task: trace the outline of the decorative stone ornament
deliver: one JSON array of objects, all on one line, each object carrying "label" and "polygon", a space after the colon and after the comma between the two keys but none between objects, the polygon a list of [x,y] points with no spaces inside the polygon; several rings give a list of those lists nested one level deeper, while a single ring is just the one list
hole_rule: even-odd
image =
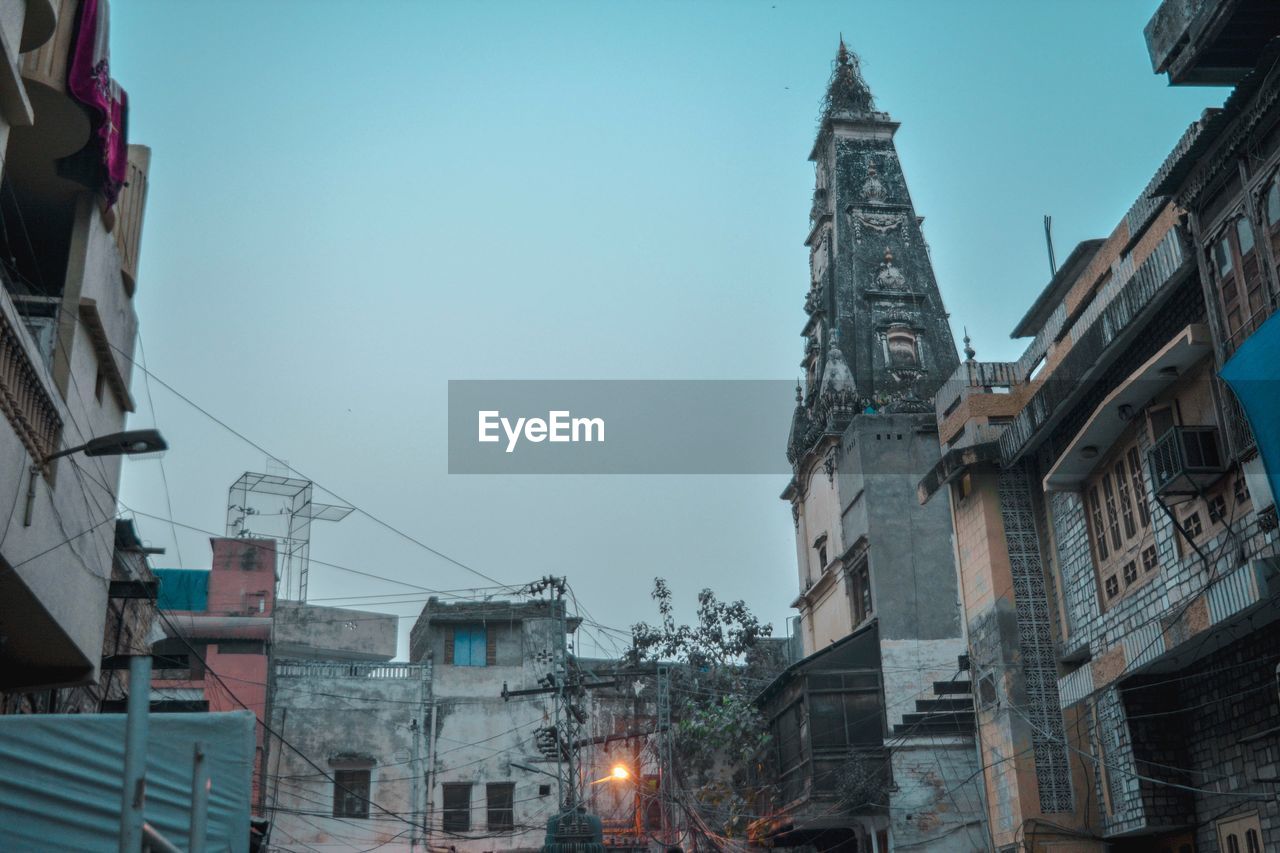
[{"label": "decorative stone ornament", "polygon": [[909,289],[904,275],[893,263],[893,255],[890,249],[886,248],[884,257],[876,277],[876,284],[879,290],[904,291]]},{"label": "decorative stone ornament", "polygon": [[867,201],[875,203],[883,203],[888,195],[883,182],[878,175],[877,169],[874,163],[869,163],[867,169],[867,176],[861,187],[862,196]]},{"label": "decorative stone ornament", "polygon": [[885,236],[891,232],[900,230],[904,246],[910,246],[910,231],[903,227],[907,221],[905,214],[883,213],[873,213],[857,211],[851,211],[851,220],[855,242],[861,242],[864,229],[871,229],[881,236]]}]

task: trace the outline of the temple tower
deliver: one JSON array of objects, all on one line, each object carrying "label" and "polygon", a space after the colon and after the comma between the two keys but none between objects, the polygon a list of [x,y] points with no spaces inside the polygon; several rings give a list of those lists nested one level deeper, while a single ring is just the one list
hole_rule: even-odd
[{"label": "temple tower", "polygon": [[[815,777],[813,800],[790,816],[794,830],[774,844],[856,844],[858,850],[902,846],[942,851],[985,849],[976,787],[964,781],[976,775],[972,711],[948,503],[919,504],[916,486],[940,456],[933,396],[960,364],[929,256],[893,140],[898,124],[876,108],[855,56],[841,40],[810,160],[815,164],[815,187],[809,227],[810,281],[805,306],[803,370],[787,450],[794,475],[782,497],[791,503],[796,532],[799,594],[793,603],[800,615],[807,677],[848,686],[849,648],[864,648],[857,677],[874,684],[882,701],[873,731],[848,729],[849,764],[886,773],[838,828],[822,822],[830,810],[820,780]],[[814,740],[814,749],[828,749],[833,742]]]}]

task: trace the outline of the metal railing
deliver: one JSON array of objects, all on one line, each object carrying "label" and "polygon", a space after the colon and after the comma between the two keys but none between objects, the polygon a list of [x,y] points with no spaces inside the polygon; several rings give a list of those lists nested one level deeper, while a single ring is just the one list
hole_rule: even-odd
[{"label": "metal railing", "polygon": [[11,426],[33,459],[41,460],[49,457],[58,451],[63,423],[57,406],[41,378],[27,347],[25,331],[19,330],[6,312],[0,315],[0,407]]},{"label": "metal railing", "polygon": [[420,679],[426,674],[427,665],[404,663],[365,663],[355,662],[349,663],[294,661],[283,661],[276,664],[276,675],[283,677],[320,678],[402,679]]}]

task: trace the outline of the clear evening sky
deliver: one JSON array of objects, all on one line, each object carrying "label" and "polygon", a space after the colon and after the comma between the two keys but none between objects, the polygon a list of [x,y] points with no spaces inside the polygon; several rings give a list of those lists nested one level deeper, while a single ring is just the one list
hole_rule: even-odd
[{"label": "clear evening sky", "polygon": [[[808,156],[839,33],[859,55],[879,106],[902,123],[896,143],[958,340],[967,324],[981,360],[1014,359],[1023,347],[1007,334],[1049,278],[1041,216],[1052,213],[1059,260],[1080,240],[1109,234],[1191,120],[1225,98],[1224,88],[1172,89],[1152,73],[1141,33],[1156,0],[1037,3],[890,0],[576,3],[117,0],[112,6],[113,72],[131,95],[130,139],[154,148],[137,302],[146,357],[152,372],[313,479],[422,541],[505,583],[566,573],[581,602],[598,621],[620,628],[655,615],[647,596],[654,575],[668,577],[687,614],[701,586],[746,601],[781,633],[797,588],[792,525],[780,477],[449,477],[445,468],[447,379],[696,378],[792,379],[798,372],[808,272],[804,238],[813,179]],[[207,531],[222,533],[228,485],[246,470],[264,471],[265,457],[157,385],[135,372],[136,426],[159,425],[172,445],[165,464],[177,527],[141,516],[140,533],[169,552],[154,565],[208,567]],[[356,515],[313,528],[312,557],[436,590],[490,584]],[[314,565],[311,599],[358,605],[386,592],[410,596],[371,609],[416,615],[426,593]],[[121,499],[134,510],[169,518],[158,461],[128,462]]]}]

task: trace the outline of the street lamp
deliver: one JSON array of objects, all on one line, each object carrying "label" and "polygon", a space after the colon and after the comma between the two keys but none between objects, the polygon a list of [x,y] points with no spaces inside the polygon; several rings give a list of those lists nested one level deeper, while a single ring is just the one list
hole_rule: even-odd
[{"label": "street lamp", "polygon": [[611,781],[616,782],[623,782],[631,779],[632,774],[628,767],[620,763],[614,765],[607,776],[595,780],[589,783],[593,785]]},{"label": "street lamp", "polygon": [[31,466],[24,518],[24,526],[30,527],[36,493],[36,483],[42,469],[51,461],[80,452],[89,457],[133,455],[166,450],[169,446],[157,429],[145,429],[119,432],[93,438],[81,445],[61,450],[34,462]]}]

